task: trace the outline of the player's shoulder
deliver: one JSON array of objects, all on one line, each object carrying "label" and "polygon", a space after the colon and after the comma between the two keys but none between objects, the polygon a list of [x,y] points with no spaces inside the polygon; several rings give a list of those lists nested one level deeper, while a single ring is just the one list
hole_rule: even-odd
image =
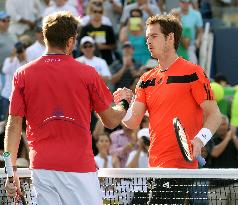
[{"label": "player's shoulder", "polygon": [[179,72],[184,75],[188,76],[192,76],[195,78],[193,79],[200,80],[198,79],[202,80],[206,80],[204,79],[208,80],[208,77],[207,77],[204,69],[199,65],[195,64],[191,62],[181,58],[183,60],[180,60],[181,66],[180,65],[180,70]]},{"label": "player's shoulder", "polygon": [[201,73],[202,72],[203,74],[204,70],[200,65],[196,64],[193,63],[189,61],[182,58],[179,58],[178,66],[182,68],[181,69],[186,73],[187,72],[191,73],[189,72],[197,72]]},{"label": "player's shoulder", "polygon": [[26,73],[26,72],[31,70],[32,68],[37,67],[38,63],[40,58],[38,58],[32,61],[28,62],[17,69],[16,72],[17,74],[21,74]]}]

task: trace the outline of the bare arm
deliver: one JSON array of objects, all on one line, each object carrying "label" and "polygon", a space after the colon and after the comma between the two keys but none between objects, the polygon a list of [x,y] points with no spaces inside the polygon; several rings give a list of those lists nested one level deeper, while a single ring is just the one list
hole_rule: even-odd
[{"label": "bare arm", "polygon": [[205,117],[205,121],[203,127],[208,128],[212,133],[213,136],[214,134],[219,127],[221,123],[221,114],[217,105],[216,101],[210,101],[206,100],[200,105],[203,110]]},{"label": "bare arm", "polygon": [[119,105],[117,105],[113,107],[110,107],[104,111],[99,113],[98,112],[99,117],[102,122],[104,126],[110,129],[112,129],[116,127],[120,124],[122,119],[125,115],[126,114],[126,110],[121,106]]},{"label": "bare arm", "polygon": [[128,40],[127,33],[127,26],[125,26],[121,28],[119,34],[119,41],[122,43]]},{"label": "bare arm", "polygon": [[6,127],[4,143],[4,149],[5,153],[7,151],[11,153],[11,158],[13,166],[17,166],[16,165],[17,154],[21,137],[22,127],[22,117],[9,115],[8,120]]},{"label": "bare arm", "polygon": [[145,107],[144,103],[135,101],[132,105],[130,109],[131,109],[131,117],[127,120],[122,122],[125,124],[126,128],[127,127],[131,129],[137,129],[139,126],[145,114],[146,110],[146,105]]},{"label": "bare arm", "polygon": [[[209,132],[211,132],[210,135],[214,135],[214,134],[220,125],[221,123],[221,115],[218,107],[216,101],[205,100],[201,105],[200,105],[203,110],[205,120],[203,126],[203,128],[206,128],[210,130]],[[201,148],[206,145],[204,145],[201,139],[201,137],[206,137],[206,134],[200,132],[204,129],[201,129],[192,142],[193,146],[193,155],[196,159],[198,156],[199,155],[201,155]]]},{"label": "bare arm", "polygon": [[185,37],[182,37],[181,40],[181,42],[186,49],[188,49],[188,48],[190,44],[190,39]]},{"label": "bare arm", "polygon": [[118,158],[116,157],[118,156],[112,156],[112,160],[113,168],[120,168],[120,163]]},{"label": "bare arm", "polygon": [[196,42],[198,49],[200,46],[202,41],[203,33],[203,28],[201,27],[202,28],[198,28],[197,31],[197,37]]}]

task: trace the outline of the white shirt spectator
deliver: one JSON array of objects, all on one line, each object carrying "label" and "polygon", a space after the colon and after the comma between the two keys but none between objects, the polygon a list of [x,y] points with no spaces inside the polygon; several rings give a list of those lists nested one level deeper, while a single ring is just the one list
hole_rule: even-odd
[{"label": "white shirt spectator", "polygon": [[40,16],[41,8],[39,0],[7,0],[6,3],[6,10],[9,15],[10,15],[11,19],[10,27],[9,28],[9,32],[19,35],[23,34],[25,31],[29,29],[29,26],[25,24],[19,23],[19,20],[22,19],[28,20],[33,22],[37,20]]},{"label": "white shirt spectator", "polygon": [[12,81],[14,73],[17,69],[26,63],[25,61],[21,62],[19,61],[17,57],[14,57],[12,60],[9,56],[8,58],[6,58],[3,64],[2,72],[5,74],[5,83],[3,87],[1,95],[8,100],[11,94],[12,88]]},{"label": "white shirt spectator", "polygon": [[[140,151],[140,154],[138,162],[138,168],[148,168],[148,153],[146,153],[142,151],[141,153]],[[127,166],[132,160],[136,154],[137,152],[137,150],[133,150],[135,151],[131,151],[127,160],[126,165]]]},{"label": "white shirt spectator", "polygon": [[[90,21],[90,16],[88,15],[84,16],[80,19],[80,25],[82,26],[86,26]],[[112,26],[111,20],[106,16],[102,16],[102,24],[105,25]]]},{"label": "white shirt spectator", "polygon": [[[99,154],[94,157],[96,164],[98,167],[99,168],[104,168],[105,159],[101,157],[100,156]],[[108,155],[110,156],[107,156],[107,167],[105,168],[113,168],[112,156]]]},{"label": "white shirt spectator", "polygon": [[82,56],[76,59],[77,60],[82,63],[85,64],[89,65],[95,68],[98,73],[102,76],[112,77],[111,76],[111,74],[108,66],[105,60],[95,56],[91,59],[86,58],[85,56]]},{"label": "white shirt spectator", "polygon": [[36,41],[35,43],[26,49],[26,55],[28,62],[29,62],[36,59],[44,54],[46,49],[45,46],[40,43],[38,42],[40,41]]},{"label": "white shirt spectator", "polygon": [[55,12],[64,11],[69,11],[72,15],[77,16],[78,16],[78,12],[77,12],[76,8],[70,5],[68,5],[67,3],[62,6],[53,5],[47,8],[46,9],[44,13],[43,12],[43,17],[44,17]]}]

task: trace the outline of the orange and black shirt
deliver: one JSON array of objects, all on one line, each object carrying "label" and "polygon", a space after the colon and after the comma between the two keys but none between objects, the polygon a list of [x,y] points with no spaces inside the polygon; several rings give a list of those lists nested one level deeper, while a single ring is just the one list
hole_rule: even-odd
[{"label": "orange and black shirt", "polygon": [[178,117],[185,128],[188,136],[192,140],[198,132],[203,127],[203,112],[200,104],[206,100],[212,100],[214,99],[209,80],[206,76],[203,69],[199,66],[187,61],[182,58],[178,58],[169,68],[166,72],[161,72],[157,67],[149,71],[142,75],[137,85],[136,92],[136,101],[144,103],[149,113],[150,134],[149,163],[150,167],[179,168],[198,168],[197,160],[191,163],[186,162],[183,157],[178,145],[173,126],[173,118]]}]

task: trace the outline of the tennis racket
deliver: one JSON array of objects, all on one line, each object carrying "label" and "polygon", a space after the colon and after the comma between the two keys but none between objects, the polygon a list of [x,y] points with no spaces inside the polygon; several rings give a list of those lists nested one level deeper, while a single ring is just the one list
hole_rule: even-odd
[{"label": "tennis racket", "polygon": [[[5,167],[7,174],[8,179],[10,183],[14,183],[13,174],[13,167],[11,161],[11,156],[10,152],[5,152],[4,151],[3,156],[5,163]],[[23,194],[19,194],[19,190],[18,189],[17,194],[15,198],[15,204],[22,205],[27,205],[24,195],[24,192],[21,193]]]},{"label": "tennis racket", "polygon": [[[185,160],[189,162],[193,162],[194,161],[193,154],[192,145],[191,145],[189,137],[186,134],[185,130],[180,121],[178,117],[175,117],[173,120],[173,124],[175,132],[176,137],[181,151],[183,156]],[[206,163],[205,159],[200,155],[196,158],[201,166],[204,166]]]}]

